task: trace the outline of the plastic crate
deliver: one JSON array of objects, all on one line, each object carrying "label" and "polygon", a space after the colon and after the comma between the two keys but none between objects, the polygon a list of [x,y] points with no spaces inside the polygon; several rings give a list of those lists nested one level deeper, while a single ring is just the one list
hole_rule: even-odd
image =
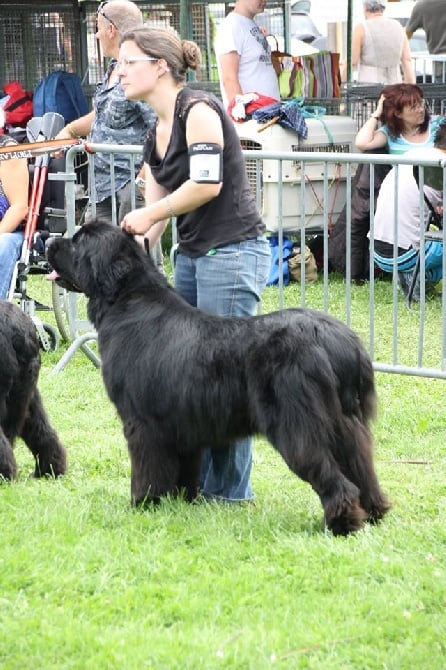
[{"label": "plastic crate", "polygon": [[[329,162],[311,162],[286,160],[279,163],[278,159],[266,159],[262,161],[247,159],[246,163],[251,185],[261,203],[261,213],[269,231],[276,231],[279,224],[279,194],[282,198],[282,222],[284,230],[298,230],[301,224],[301,211],[305,208],[305,227],[310,230],[322,229],[324,218],[324,208],[329,213],[329,219],[335,219],[345,205],[346,177],[346,167],[334,160]],[[354,143],[356,128],[354,120],[348,116],[336,115],[323,115],[323,123],[317,119],[306,119],[308,134],[306,139],[300,138],[297,133],[275,124],[258,133],[260,126],[254,120],[236,125],[242,148],[261,151],[282,152],[307,152],[313,154],[319,152],[349,153],[355,150]],[[328,202],[324,203],[324,179],[328,180]],[[302,179],[305,183],[304,198],[302,200]]]}]

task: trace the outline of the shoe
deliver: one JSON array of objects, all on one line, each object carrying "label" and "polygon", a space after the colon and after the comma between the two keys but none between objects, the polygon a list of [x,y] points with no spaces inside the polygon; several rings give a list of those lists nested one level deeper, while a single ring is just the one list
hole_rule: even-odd
[{"label": "shoe", "polygon": [[426,281],[425,285],[426,297],[434,297],[438,295],[438,294],[437,288],[438,282],[436,282]]},{"label": "shoe", "polygon": [[[414,271],[407,272],[398,272],[398,283],[405,298],[408,299],[409,297],[410,288],[412,284],[414,273]],[[414,287],[411,298],[411,302],[420,302],[420,287],[419,274],[417,280]]]}]

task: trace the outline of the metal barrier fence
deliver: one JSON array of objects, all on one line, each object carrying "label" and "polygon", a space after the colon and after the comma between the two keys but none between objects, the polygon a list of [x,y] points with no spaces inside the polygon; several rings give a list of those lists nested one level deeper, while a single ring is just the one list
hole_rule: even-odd
[{"label": "metal barrier fence", "polygon": [[417,81],[421,81],[421,83],[438,83],[444,85],[446,82],[446,56],[443,54],[428,54],[418,55],[413,51],[412,56],[414,68],[417,76]]},{"label": "metal barrier fence", "polygon": [[[256,163],[257,182],[256,186],[259,209],[262,201],[262,172],[264,161],[277,161],[276,199],[278,216],[277,235],[280,249],[285,234],[292,236],[303,247],[309,234],[315,236],[316,230],[306,228],[306,191],[309,187],[307,177],[317,164],[319,177],[319,198],[322,209],[321,224],[317,233],[321,237],[323,250],[318,292],[310,285],[305,284],[304,268],[302,268],[300,284],[283,286],[282,262],[279,258],[279,285],[266,290],[280,309],[287,307],[306,306],[332,313],[343,320],[358,332],[370,352],[376,370],[386,372],[446,379],[446,290],[442,289],[434,300],[425,299],[424,252],[420,256],[421,299],[419,303],[409,310],[398,289],[396,269],[391,279],[376,278],[372,258],[369,264],[370,280],[358,287],[352,282],[351,263],[351,243],[352,227],[351,202],[353,193],[352,180],[358,164],[389,165],[389,155],[373,155],[346,153],[270,152],[248,150],[243,152],[247,161]],[[328,260],[328,245],[331,225],[329,208],[324,204],[329,202],[330,176],[339,165],[345,189],[346,227],[345,278],[330,272]],[[96,336],[91,327],[80,312],[78,295],[69,294],[67,302],[68,317],[73,343],[56,367],[56,372],[61,371],[79,347],[95,363],[86,344]],[[65,182],[68,234],[72,235],[76,230],[75,197],[76,178],[75,169],[76,156],[84,147],[72,147],[67,153],[66,172],[60,176]],[[296,167],[292,195],[298,215],[295,229],[284,231],[282,221],[284,189],[290,182],[285,183],[283,177],[283,164]],[[94,152],[110,153],[112,157],[118,153],[129,153],[135,161],[142,147],[131,146],[89,145],[90,171],[94,162]],[[424,207],[422,192],[424,181],[424,167],[443,167],[443,193],[446,193],[446,172],[443,164],[437,161],[420,161],[420,213]],[[391,156],[391,163],[396,166],[411,164],[405,156]],[[370,215],[370,244],[372,252],[374,245],[374,214],[371,206]],[[370,169],[369,192],[374,193],[374,170]],[[446,250],[443,254],[443,276],[446,276]],[[393,225],[396,231],[398,212],[395,205]],[[421,247],[424,248],[424,231],[421,227]],[[417,331],[417,340],[407,334]]]},{"label": "metal barrier fence", "polygon": [[[379,97],[384,85],[379,84],[366,84],[356,83],[343,85],[341,92],[341,98],[328,101],[325,105],[328,114],[344,113],[351,116],[356,120],[358,130],[376,108]],[[443,115],[446,110],[446,90],[445,85],[441,83],[423,81],[418,84],[423,91],[424,97],[432,114],[436,114]],[[324,104],[322,98],[320,104]]]}]

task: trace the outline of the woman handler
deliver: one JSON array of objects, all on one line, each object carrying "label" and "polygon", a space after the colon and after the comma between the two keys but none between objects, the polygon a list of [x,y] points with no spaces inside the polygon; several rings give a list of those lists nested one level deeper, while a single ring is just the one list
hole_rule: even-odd
[{"label": "woman handler", "polygon": [[[195,70],[201,62],[200,50],[194,42],[181,40],[174,30],[160,28],[142,28],[127,33],[122,37],[118,65],[118,73],[127,98],[145,100],[154,109],[158,118],[156,126],[148,132],[144,150],[146,173],[146,207],[127,214],[122,222],[122,228],[134,234],[143,234],[152,248],[171,218],[176,218],[179,245],[175,268],[175,288],[189,303],[206,311],[227,316],[254,315],[269,273],[270,263],[269,244],[264,236],[265,226],[257,210],[255,199],[249,185],[239,140],[233,125],[221,102],[212,94],[187,87],[185,81],[188,67]],[[248,500],[253,497],[250,480],[252,457],[252,437],[235,443],[223,451],[207,450],[202,470],[201,491],[203,495],[230,501]]]}]

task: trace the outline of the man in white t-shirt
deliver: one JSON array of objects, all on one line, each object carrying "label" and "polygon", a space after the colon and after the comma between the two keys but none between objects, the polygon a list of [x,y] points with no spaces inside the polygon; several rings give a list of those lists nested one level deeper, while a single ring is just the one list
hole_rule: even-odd
[{"label": "man in white t-shirt", "polygon": [[266,37],[259,26],[253,20],[255,16],[265,10],[266,0],[236,0],[235,7],[222,22],[218,29],[215,42],[215,49],[219,74],[221,93],[225,107],[239,95],[255,92],[279,100],[280,96],[278,81],[271,59],[271,50]]}]

